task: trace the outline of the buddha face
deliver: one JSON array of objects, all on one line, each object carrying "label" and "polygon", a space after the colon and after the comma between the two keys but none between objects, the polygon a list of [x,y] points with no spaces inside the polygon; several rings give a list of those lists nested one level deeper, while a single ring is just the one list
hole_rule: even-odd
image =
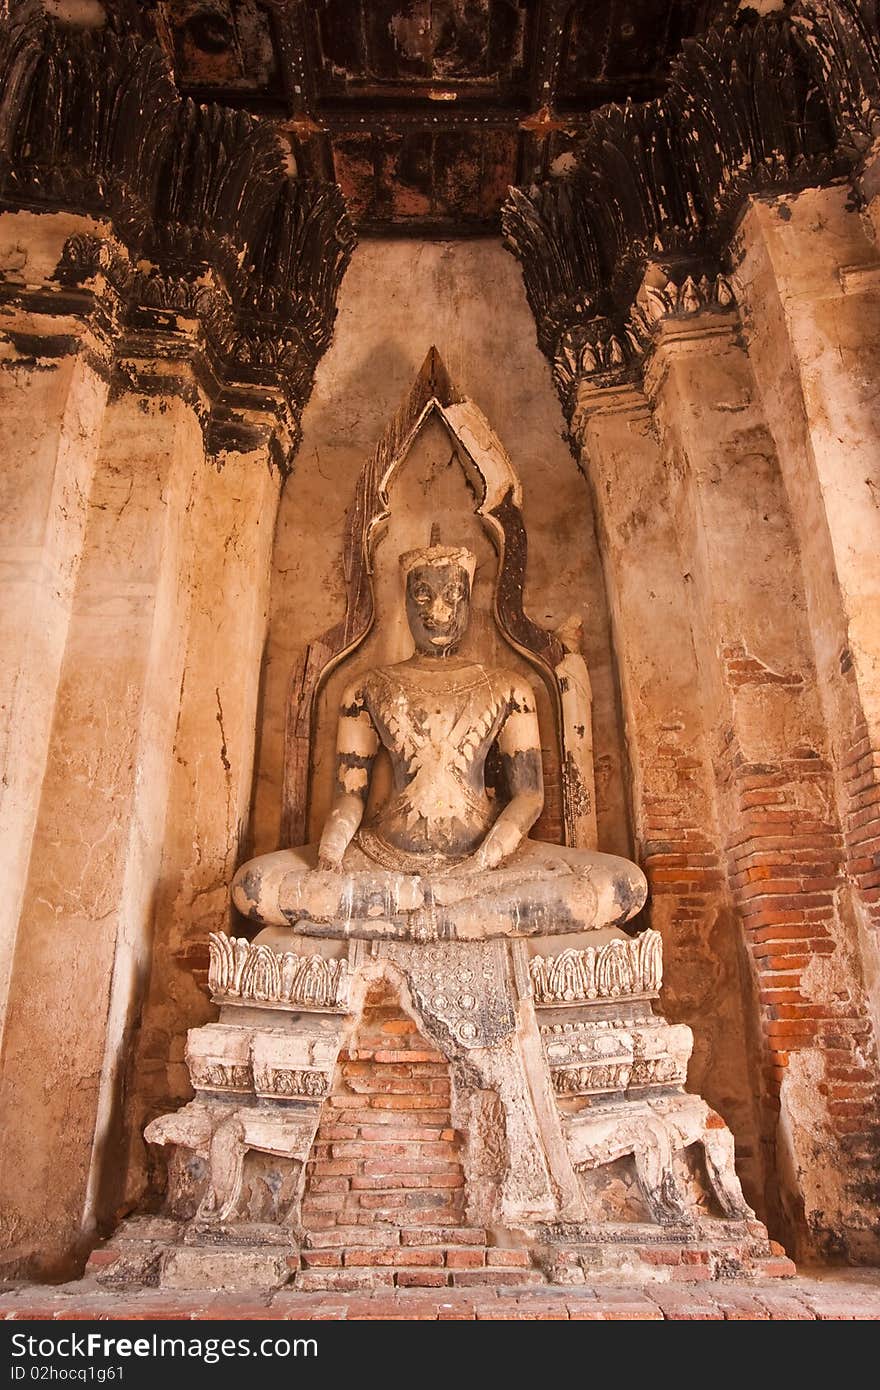
[{"label": "buddha face", "polygon": [[422,653],[442,656],[451,652],[458,646],[466,630],[469,616],[470,583],[467,571],[459,564],[417,565],[408,572],[406,586],[406,607],[408,622],[417,650]]}]

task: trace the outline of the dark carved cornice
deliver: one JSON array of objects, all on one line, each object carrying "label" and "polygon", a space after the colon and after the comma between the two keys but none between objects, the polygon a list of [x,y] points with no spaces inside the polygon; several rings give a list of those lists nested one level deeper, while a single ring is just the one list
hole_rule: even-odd
[{"label": "dark carved cornice", "polygon": [[715,247],[726,239],[745,199],[751,194],[769,191],[788,191],[819,184],[847,171],[847,159],[837,150],[827,99],[788,19],[774,14],[755,24],[717,31],[685,44],[667,97],[676,131],[676,144],[688,174],[689,190],[697,200],[700,228]]},{"label": "dark carved cornice", "polygon": [[97,216],[112,227],[112,237],[74,237],[68,244],[55,278],[72,289],[100,275],[120,302],[103,319],[124,329],[136,322],[141,342],[150,330],[144,310],[175,312],[200,321],[218,391],[264,388],[265,400],[282,398],[288,414],[288,433],[294,437],[317,364],[332,335],[338,289],[354,245],[354,236],[338,186],[288,177],[277,134],[253,117],[215,104],[201,105],[178,95],[160,46],[113,24],[94,30],[69,28],[40,16],[0,21],[0,207],[75,212]]},{"label": "dark carved cornice", "polygon": [[505,243],[521,262],[529,301],[536,320],[539,344],[544,352],[552,356],[563,329],[595,317],[604,297],[605,274],[591,204],[579,196],[579,190],[567,181],[533,187],[528,192],[512,187],[502,211],[502,225]]},{"label": "dark carved cornice", "polygon": [[802,0],[793,19],[776,14],[710,31],[706,36],[685,42],[664,97],[644,104],[608,107],[594,113],[569,173],[527,190],[513,189],[501,215],[505,242],[520,261],[542,348],[551,359],[566,413],[573,409],[572,381],[593,374],[604,383],[633,375],[652,330],[634,301],[648,263],[658,264],[679,287],[687,281],[706,309],[718,307],[714,290],[732,228],[745,200],[754,193],[793,191],[846,176],[880,130],[876,0]]},{"label": "dark carved cornice", "polygon": [[0,25],[0,191],[5,202],[96,212],[110,217],[120,237],[136,247],[153,217],[158,179],[171,136],[178,98],[161,50],[138,37],[118,36],[112,29],[74,30],[39,17]]},{"label": "dark carved cornice", "polygon": [[176,103],[169,139],[157,182],[154,216],[146,235],[146,249],[164,264],[196,264],[203,260],[228,276],[234,272],[241,251],[254,246],[285,180],[282,153],[274,132],[246,113],[212,105],[200,105],[188,99]]},{"label": "dark carved cornice", "polygon": [[840,147],[855,160],[865,154],[880,135],[880,5],[877,0],[801,0],[793,9],[792,22],[818,73]]}]

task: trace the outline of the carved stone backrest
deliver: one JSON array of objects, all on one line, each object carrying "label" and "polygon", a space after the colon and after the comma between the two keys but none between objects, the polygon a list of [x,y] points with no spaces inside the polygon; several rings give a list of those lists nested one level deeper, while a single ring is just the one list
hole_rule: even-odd
[{"label": "carved stone backrest", "polygon": [[559,818],[566,843],[595,848],[595,804],[589,707],[589,677],[581,656],[556,634],[533,623],[522,610],[527,548],[520,481],[504,448],[477,406],[455,388],[435,348],[431,348],[407,398],[394,416],[359,479],[353,505],[347,517],[343,563],[346,589],[346,609],[343,619],[310,643],[292,672],[285,739],[282,846],[306,842],[311,792],[311,750],[314,737],[318,696],[329,675],[366,639],[374,620],[373,557],[390,515],[389,491],[424,422],[435,414],[449,432],[479,502],[476,511],[498,555],[493,616],[505,640],[539,673],[549,693],[555,726],[559,776],[548,779],[547,798],[562,797]]}]

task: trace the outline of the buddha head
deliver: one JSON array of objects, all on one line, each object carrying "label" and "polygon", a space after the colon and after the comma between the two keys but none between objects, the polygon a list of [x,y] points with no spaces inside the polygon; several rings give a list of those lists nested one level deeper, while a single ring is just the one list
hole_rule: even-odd
[{"label": "buddha head", "polygon": [[477,558],[465,548],[440,545],[432,534],[432,543],[427,547],[405,553],[400,558],[405,584],[407,619],[417,651],[425,655],[444,656],[451,654],[461,642],[468,624],[471,589]]}]

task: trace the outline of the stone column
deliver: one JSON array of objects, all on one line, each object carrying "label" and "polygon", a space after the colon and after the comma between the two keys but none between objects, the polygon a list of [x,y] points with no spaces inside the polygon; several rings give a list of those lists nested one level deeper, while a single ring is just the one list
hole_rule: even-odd
[{"label": "stone column", "polygon": [[747,345],[780,463],[803,562],[804,585],[820,690],[831,741],[837,794],[846,837],[846,868],[858,915],[861,949],[876,1028],[880,1027],[880,625],[880,418],[877,411],[877,383],[880,370],[880,255],[850,203],[849,189],[838,187],[768,201],[753,199],[741,223],[733,249]]},{"label": "stone column", "polygon": [[2,500],[0,507],[0,638],[4,655],[0,677],[0,884],[0,1045],[2,1041],[10,973],[74,589],[83,546],[89,497],[109,379],[111,320],[99,321],[94,294],[65,294],[51,279],[67,236],[96,228],[91,220],[66,214],[5,213],[0,214],[0,419],[3,427]]},{"label": "stone column", "polygon": [[125,1181],[129,1198],[141,1197],[146,1178],[143,1130],[150,1119],[181,1104],[192,1093],[183,1054],[187,1030],[215,1017],[206,988],[209,932],[234,929],[228,887],[242,856],[240,843],[249,821],[255,745],[255,730],[268,616],[272,545],[281,484],[281,473],[268,462],[268,434],[263,444],[249,451],[225,450],[198,477],[188,529],[188,544],[194,560],[191,578],[191,607],[179,717],[174,742],[164,849],[157,893],[155,943],[140,1033],[131,1056],[127,1114],[117,1117],[132,1151],[127,1173],[111,1174],[102,1208],[109,1212],[119,1205]]},{"label": "stone column", "polygon": [[[121,1089],[150,969],[154,913],[171,901],[163,886],[166,819],[177,840],[166,871],[189,865],[230,857],[247,794],[264,600],[260,595],[278,486],[272,468],[285,468],[314,371],[332,333],[336,294],[354,239],[338,188],[288,177],[277,133],[242,113],[180,100],[159,47],[112,26],[85,31],[34,16],[11,27],[0,52],[0,96],[4,193],[45,209],[40,216],[3,214],[0,230],[4,348],[0,353],[0,402],[8,499],[0,581],[9,583],[2,626],[11,691],[0,682],[0,725],[10,765],[1,789],[0,1015],[6,1019],[2,1058],[3,1169],[0,1175],[0,1266],[6,1271],[68,1272],[125,1182],[106,1179],[120,1164]],[[207,729],[221,784],[199,770],[205,725],[186,721],[209,707]],[[58,120],[41,120],[47,63]],[[62,204],[106,210],[94,220],[54,212]],[[177,778],[187,776],[206,800],[188,804]],[[193,821],[187,856],[175,813]],[[223,653],[223,635],[242,641],[242,652]],[[113,390],[101,425],[107,365]]]},{"label": "stone column", "polygon": [[[207,934],[229,924],[228,884],[239,857],[239,839],[249,811],[256,712],[267,611],[271,551],[283,461],[291,453],[293,418],[277,385],[223,387],[219,405],[205,394],[219,387],[206,369],[202,331],[196,316],[140,309],[120,349],[113,401],[106,410],[92,490],[13,969],[3,1072],[7,1193],[0,1179],[0,1201],[15,1217],[5,1267],[64,1272],[118,1209],[143,1172],[142,1121],[181,1093],[182,1052],[187,1027],[204,1020],[210,1007],[191,968],[207,958]],[[119,1158],[133,1147],[137,1168],[131,1179]]]},{"label": "stone column", "polygon": [[874,1037],[854,948],[855,934],[841,872],[841,837],[825,726],[817,686],[798,546],[773,440],[740,338],[737,314],[716,307],[660,320],[645,375],[670,479],[674,522],[686,570],[701,692],[711,727],[731,886],[750,951],[764,1038],[765,1141],[775,1145],[782,1200],[800,1252],[845,1250],[855,1259],[870,1254],[872,1218],[864,1187],[874,1155],[870,1137],[876,1118],[874,1088],[858,1077],[865,1057],[875,1055]]},{"label": "stone column", "polygon": [[4,1164],[1,1193],[11,1239],[2,1256],[11,1270],[27,1263],[46,1273],[63,1270],[89,1235],[116,1071],[141,976],[147,967],[183,665],[188,572],[185,519],[204,452],[196,409],[178,396],[156,397],[124,391],[107,408],[63,663],[10,985],[3,1074]]},{"label": "stone column", "polygon": [[767,1205],[768,1173],[763,1173],[751,1074],[748,1010],[744,1007],[742,950],[724,877],[715,785],[686,594],[693,579],[680,559],[666,463],[655,437],[648,404],[640,389],[630,384],[601,386],[581,379],[572,427],[582,466],[592,484],[624,711],[638,857],[650,881],[650,924],[664,935],[664,1012],[672,1019],[692,1026],[696,1043],[689,1071],[689,1088],[705,1096],[729,1123],[736,1137],[738,1166],[749,1200],[763,1210]]}]

